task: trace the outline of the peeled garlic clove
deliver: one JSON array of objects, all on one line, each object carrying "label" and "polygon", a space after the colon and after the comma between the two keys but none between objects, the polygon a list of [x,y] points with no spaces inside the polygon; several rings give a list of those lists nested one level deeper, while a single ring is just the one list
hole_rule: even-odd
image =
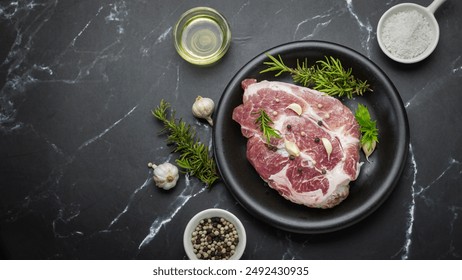
[{"label": "peeled garlic clove", "polygon": [[330,156],[333,149],[332,146],[331,142],[326,138],[321,138],[321,140],[326,151],[327,152],[328,160],[330,160]]},{"label": "peeled garlic clove", "polygon": [[302,113],[302,109],[300,105],[296,103],[293,103],[289,105],[285,108],[290,109],[296,113],[300,116]]},{"label": "peeled garlic clove", "polygon": [[373,142],[366,143],[362,145],[362,149],[366,157],[366,160],[369,161],[369,157],[374,151],[376,147],[377,142],[375,141],[371,141]]},{"label": "peeled garlic clove", "polygon": [[297,157],[300,155],[300,151],[297,145],[293,142],[286,140],[284,144],[285,144],[285,148],[289,155]]},{"label": "peeled garlic clove", "polygon": [[201,96],[197,96],[197,97],[192,107],[192,112],[195,117],[200,118],[207,120],[210,125],[213,126],[213,121],[211,117],[213,113],[215,105],[213,100],[209,98],[205,98]]},{"label": "peeled garlic clove", "polygon": [[154,173],[153,178],[156,185],[157,186],[166,190],[173,188],[176,184],[179,178],[179,172],[177,167],[170,163],[166,162],[159,165],[157,165],[150,163],[147,166],[154,169]]}]

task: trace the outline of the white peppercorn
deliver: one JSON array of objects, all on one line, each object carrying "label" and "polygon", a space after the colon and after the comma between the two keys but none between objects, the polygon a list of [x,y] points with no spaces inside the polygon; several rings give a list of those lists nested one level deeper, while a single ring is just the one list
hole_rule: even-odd
[{"label": "white peppercorn", "polygon": [[202,219],[197,226],[191,236],[191,242],[193,245],[197,258],[206,260],[211,259],[217,260],[224,259],[229,259],[234,253],[239,241],[238,235],[234,225],[223,217],[213,217],[206,219]]}]

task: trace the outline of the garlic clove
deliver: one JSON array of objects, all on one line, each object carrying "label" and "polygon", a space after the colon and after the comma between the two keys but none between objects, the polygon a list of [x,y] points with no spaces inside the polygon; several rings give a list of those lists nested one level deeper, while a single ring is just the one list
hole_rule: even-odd
[{"label": "garlic clove", "polygon": [[302,112],[302,107],[298,104],[297,103],[293,103],[289,105],[285,108],[290,109],[296,113],[300,116],[301,115],[303,111]]},{"label": "garlic clove", "polygon": [[179,172],[177,167],[170,163],[166,162],[164,163],[159,165],[151,164],[153,163],[148,163],[148,167],[153,168],[154,170],[153,178],[155,183],[158,187],[163,189],[168,190],[176,186],[176,184],[179,178]]},{"label": "garlic clove", "polygon": [[362,149],[365,155],[367,161],[369,161],[369,157],[374,151],[376,147],[377,142],[376,141],[372,141],[372,143],[367,143],[362,145]]},{"label": "garlic clove", "polygon": [[208,118],[205,118],[210,125],[211,126],[213,126],[213,119],[210,117],[206,117]]},{"label": "garlic clove", "polygon": [[300,151],[298,147],[295,143],[291,141],[285,140],[285,143],[284,141],[286,151],[290,154],[289,155],[297,157],[300,155]]},{"label": "garlic clove", "polygon": [[328,162],[330,160],[330,156],[333,149],[331,142],[326,138],[321,138],[321,140],[325,149],[327,153],[328,158]]},{"label": "garlic clove", "polygon": [[212,127],[213,125],[213,121],[211,117],[214,111],[215,105],[213,100],[209,98],[200,96],[197,96],[192,106],[192,112],[195,117],[205,119]]}]

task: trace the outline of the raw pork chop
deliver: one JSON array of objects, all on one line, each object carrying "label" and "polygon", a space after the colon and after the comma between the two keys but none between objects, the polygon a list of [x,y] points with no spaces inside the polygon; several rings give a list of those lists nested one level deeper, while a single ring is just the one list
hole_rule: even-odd
[{"label": "raw pork chop", "polygon": [[[258,82],[253,79],[247,79],[241,82],[244,90],[243,103],[234,109],[232,118],[241,125],[242,134],[248,138],[247,147],[247,157],[262,179],[272,188],[276,190],[285,198],[295,203],[315,208],[330,208],[338,204],[349,195],[349,183],[357,178],[360,170],[359,155],[359,141],[360,135],[359,126],[352,112],[338,100],[323,93],[308,88],[296,86],[288,83],[266,81]],[[272,137],[269,143],[263,136],[259,124],[255,122],[260,109],[264,109],[273,122],[271,126],[279,132],[281,138]],[[293,148],[287,148],[287,143],[294,143],[300,154],[294,154]],[[297,103],[302,110],[301,115],[291,108]]]}]

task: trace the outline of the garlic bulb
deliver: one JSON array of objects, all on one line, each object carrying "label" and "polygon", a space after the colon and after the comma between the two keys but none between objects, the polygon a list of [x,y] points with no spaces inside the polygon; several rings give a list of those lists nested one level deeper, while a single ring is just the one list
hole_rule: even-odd
[{"label": "garlic bulb", "polygon": [[210,125],[213,126],[213,121],[211,117],[213,113],[215,105],[214,104],[213,100],[209,98],[205,98],[198,95],[192,107],[192,112],[195,117],[200,118],[207,120]]},{"label": "garlic bulb", "polygon": [[165,163],[158,165],[156,165],[152,163],[148,163],[148,167],[153,168],[154,170],[154,174],[153,178],[157,187],[167,190],[168,190],[174,187],[176,184],[179,178],[179,172],[177,167],[171,163],[165,162]]}]

